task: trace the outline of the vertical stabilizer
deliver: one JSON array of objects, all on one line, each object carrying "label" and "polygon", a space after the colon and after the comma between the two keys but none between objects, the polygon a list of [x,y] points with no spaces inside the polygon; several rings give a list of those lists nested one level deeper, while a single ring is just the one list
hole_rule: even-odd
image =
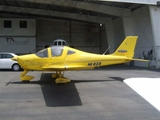
[{"label": "vertical stabilizer", "polygon": [[131,58],[134,56],[134,51],[138,36],[127,36],[125,39],[118,48],[113,54],[114,55],[121,56],[125,56]]}]

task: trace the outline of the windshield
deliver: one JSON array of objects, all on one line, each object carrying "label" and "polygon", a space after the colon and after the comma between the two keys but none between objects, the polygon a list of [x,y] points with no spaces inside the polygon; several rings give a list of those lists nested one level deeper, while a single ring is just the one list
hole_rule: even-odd
[{"label": "windshield", "polygon": [[48,50],[46,49],[44,49],[40,51],[35,54],[39,57],[45,58],[43,57],[48,57]]},{"label": "windshield", "polygon": [[71,55],[77,53],[75,51],[69,50],[68,49],[67,55]]},{"label": "windshield", "polygon": [[51,47],[51,49],[52,57],[59,56],[61,56],[63,51],[63,47]]}]

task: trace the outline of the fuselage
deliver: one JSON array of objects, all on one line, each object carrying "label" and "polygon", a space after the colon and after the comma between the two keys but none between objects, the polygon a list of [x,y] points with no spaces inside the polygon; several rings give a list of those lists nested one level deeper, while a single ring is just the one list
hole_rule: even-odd
[{"label": "fuselage", "polygon": [[136,36],[127,36],[125,39],[113,54],[108,55],[104,55],[96,54],[85,52],[72,48],[65,46],[52,46],[47,48],[40,51],[35,54],[31,54],[20,56],[13,57],[12,60],[18,61],[18,62],[22,67],[25,70],[21,73],[20,78],[23,82],[27,82],[33,79],[34,77],[35,76],[26,75],[28,71],[34,70],[39,71],[56,71],[52,74],[52,78],[54,78],[56,83],[66,83],[71,81],[70,79],[66,78],[62,72],[62,71],[73,70],[77,70],[92,69],[96,67],[111,65],[115,64],[119,64],[127,62],[129,62],[133,59],[136,42],[138,37]]},{"label": "fuselage", "polygon": [[114,64],[118,64],[122,63],[129,62],[126,56],[117,56],[110,54],[112,55],[105,55],[89,53],[85,52],[72,48],[65,46],[51,46],[51,47],[44,49],[40,51],[35,54],[31,54],[19,56],[17,58],[18,63],[22,66],[23,69],[28,70],[42,70],[42,72],[45,68],[49,68],[48,71],[51,65],[54,70],[54,67],[59,66],[61,66],[61,70],[75,70],[88,69],[92,69],[95,67],[105,66]]}]

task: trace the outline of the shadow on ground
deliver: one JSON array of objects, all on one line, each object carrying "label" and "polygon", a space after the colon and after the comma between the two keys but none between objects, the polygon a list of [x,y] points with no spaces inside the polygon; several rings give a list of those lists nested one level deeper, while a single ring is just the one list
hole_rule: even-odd
[{"label": "shadow on ground", "polygon": [[51,73],[46,73],[43,75],[41,75],[41,77],[40,81],[38,81],[41,86],[42,91],[46,105],[47,106],[52,107],[69,106],[81,106],[82,104],[79,94],[75,85],[76,84],[72,82],[67,84],[61,84],[57,85],[51,76]]},{"label": "shadow on ground", "polygon": [[10,82],[6,84],[6,86],[10,84],[39,84],[41,87],[42,93],[44,97],[44,99],[46,106],[51,107],[71,106],[82,106],[82,103],[80,98],[79,93],[77,89],[75,84],[77,83],[86,82],[104,82],[119,81],[123,82],[123,78],[114,77],[109,80],[73,80],[69,83],[65,84],[56,84],[54,79],[51,77],[52,73],[44,73],[46,74],[42,74],[39,81],[32,81],[29,83],[24,83],[20,81],[21,82]]}]

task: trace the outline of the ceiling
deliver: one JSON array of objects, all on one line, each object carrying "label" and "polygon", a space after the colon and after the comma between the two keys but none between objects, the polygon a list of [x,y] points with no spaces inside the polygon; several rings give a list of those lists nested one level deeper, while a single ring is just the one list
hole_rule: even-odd
[{"label": "ceiling", "polygon": [[[3,14],[11,14],[24,16],[28,16],[35,17],[33,16],[47,17],[54,17],[54,15],[51,16],[50,12],[54,13],[53,12],[57,14],[62,14],[62,16],[56,17],[59,15],[55,16],[55,17],[63,19],[72,19],[70,18],[66,18],[68,17],[63,15],[67,14],[74,15],[79,15],[93,17],[99,17],[103,18],[116,19],[117,17],[121,17],[121,14],[123,13],[118,14],[118,12],[122,10],[127,11],[125,10],[132,11],[133,11],[145,5],[141,4],[126,3],[116,2],[109,2],[90,0],[0,0],[0,13]],[[39,14],[43,12],[47,13],[45,14]],[[36,13],[33,11],[37,11]]]}]

